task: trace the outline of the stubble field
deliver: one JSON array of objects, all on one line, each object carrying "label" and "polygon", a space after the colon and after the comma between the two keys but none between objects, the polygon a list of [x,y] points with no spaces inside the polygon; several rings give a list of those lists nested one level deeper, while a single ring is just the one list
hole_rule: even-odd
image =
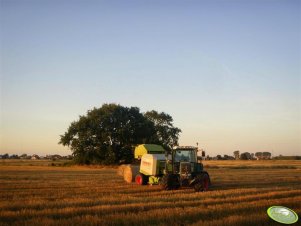
[{"label": "stubble field", "polygon": [[196,193],[191,189],[182,189],[174,191],[161,191],[158,186],[140,186],[124,182],[122,178],[116,174],[116,168],[99,168],[73,166],[69,167],[53,166],[48,161],[40,161],[0,160],[0,225],[145,225],[202,225],[206,226],[223,225],[257,225],[281,225],[269,219],[266,213],[267,208],[273,205],[283,205],[293,209],[301,216],[301,161],[205,161],[204,164],[211,177],[212,183],[211,191],[203,193]]}]

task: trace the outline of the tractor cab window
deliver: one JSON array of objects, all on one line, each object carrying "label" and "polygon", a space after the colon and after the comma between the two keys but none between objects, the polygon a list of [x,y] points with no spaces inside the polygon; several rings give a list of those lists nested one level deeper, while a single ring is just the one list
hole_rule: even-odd
[{"label": "tractor cab window", "polygon": [[195,162],[196,160],[195,151],[189,150],[176,150],[175,153],[174,158],[176,163],[177,162]]}]

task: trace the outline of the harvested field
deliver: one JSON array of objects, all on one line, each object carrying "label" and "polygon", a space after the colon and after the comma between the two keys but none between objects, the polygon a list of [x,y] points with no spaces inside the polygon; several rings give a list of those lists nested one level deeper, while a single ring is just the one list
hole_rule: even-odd
[{"label": "harvested field", "polygon": [[293,209],[301,216],[301,161],[280,161],[211,161],[205,162],[213,184],[210,192],[202,193],[194,193],[192,189],[184,189],[173,191],[161,191],[158,186],[142,186],[126,183],[121,176],[117,175],[117,168],[68,167],[52,166],[47,163],[40,162],[36,164],[28,162],[14,162],[4,161],[0,162],[0,225],[202,225],[206,226],[221,225],[280,225],[267,217],[266,210],[270,205],[283,205]]}]

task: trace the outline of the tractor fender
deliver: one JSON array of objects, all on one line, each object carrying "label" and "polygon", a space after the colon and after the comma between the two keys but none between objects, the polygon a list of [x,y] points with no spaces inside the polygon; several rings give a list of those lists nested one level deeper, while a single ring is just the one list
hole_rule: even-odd
[{"label": "tractor fender", "polygon": [[211,180],[208,172],[207,171],[203,171],[204,174],[208,174],[207,175],[209,179],[209,186],[211,186]]},{"label": "tractor fender", "polygon": [[208,176],[209,180],[209,184],[211,187],[211,182],[210,177],[207,171],[202,171],[202,172],[197,175],[196,175],[194,179],[190,181],[189,185],[192,186],[196,184],[198,181],[199,183],[200,178],[197,176],[206,174]]}]

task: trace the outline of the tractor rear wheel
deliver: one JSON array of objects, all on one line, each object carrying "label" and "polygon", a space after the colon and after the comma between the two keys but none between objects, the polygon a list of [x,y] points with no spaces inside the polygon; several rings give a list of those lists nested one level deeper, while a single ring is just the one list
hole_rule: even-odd
[{"label": "tractor rear wheel", "polygon": [[200,191],[204,192],[208,190],[209,189],[210,179],[208,174],[207,173],[203,173],[203,174],[198,175],[196,179],[197,181],[194,185],[194,189],[196,192],[200,192]]},{"label": "tractor rear wheel", "polygon": [[147,183],[147,177],[144,175],[140,173],[141,174],[136,175],[135,180],[136,184],[142,185],[146,185]]}]

